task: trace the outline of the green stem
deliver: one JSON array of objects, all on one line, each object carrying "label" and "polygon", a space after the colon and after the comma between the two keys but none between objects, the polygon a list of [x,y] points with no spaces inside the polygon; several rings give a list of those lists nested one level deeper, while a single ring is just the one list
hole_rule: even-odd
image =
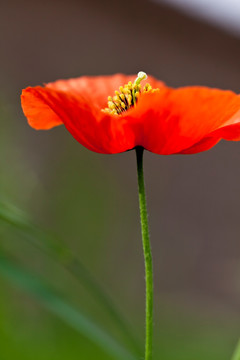
[{"label": "green stem", "polygon": [[153,275],[152,258],[150,242],[148,224],[148,218],[146,202],[145,190],[143,168],[143,153],[144,149],[141,147],[137,147],[136,149],[137,165],[138,183],[139,201],[140,211],[141,227],[143,248],[145,264],[145,271],[146,293],[146,314],[145,347],[145,360],[152,360],[152,348],[153,326]]}]

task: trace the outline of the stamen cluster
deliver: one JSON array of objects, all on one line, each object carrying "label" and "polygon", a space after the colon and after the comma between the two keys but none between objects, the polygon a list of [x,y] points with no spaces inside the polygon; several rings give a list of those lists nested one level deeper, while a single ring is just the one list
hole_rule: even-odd
[{"label": "stamen cluster", "polygon": [[142,88],[141,84],[136,82],[136,80],[133,84],[131,81],[129,83],[119,87],[119,92],[117,89],[115,92],[115,96],[111,97],[110,95],[108,98],[108,108],[102,109],[103,112],[113,115],[120,115],[132,107],[136,105],[138,99],[141,94],[142,93],[146,93],[150,92],[153,93],[157,91],[159,91],[159,89],[152,89],[152,86],[148,83]]}]

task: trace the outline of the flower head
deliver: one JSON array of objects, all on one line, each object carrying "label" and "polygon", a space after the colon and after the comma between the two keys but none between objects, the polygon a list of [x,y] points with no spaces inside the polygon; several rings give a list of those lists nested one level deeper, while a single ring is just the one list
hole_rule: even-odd
[{"label": "flower head", "polygon": [[146,84],[146,73],[140,72],[137,77],[118,74],[111,76],[83,77],[49,83],[44,86],[30,87],[23,90],[21,98],[23,111],[28,120],[30,126],[36,129],[48,129],[63,124],[76,140],[88,149],[100,153],[110,154],[123,152],[141,146],[154,153],[161,154],[190,154],[208,150],[222,139],[231,140],[240,140],[240,96],[232,92],[204,87],[184,87],[176,89],[167,87],[164,83],[149,76]]}]

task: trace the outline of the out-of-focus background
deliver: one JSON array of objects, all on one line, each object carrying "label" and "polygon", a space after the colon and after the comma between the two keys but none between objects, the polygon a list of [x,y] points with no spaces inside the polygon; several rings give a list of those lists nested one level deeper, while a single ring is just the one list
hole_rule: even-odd
[{"label": "out-of-focus background", "polygon": [[[28,126],[20,107],[20,89],[63,78],[116,73],[134,74],[142,70],[166,82],[169,86],[204,85],[240,92],[240,30],[239,25],[240,7],[237,1],[163,1],[73,1],[25,1],[8,0],[0,2],[0,162],[1,166],[0,187],[0,198],[3,208],[18,214],[17,208],[28,214],[31,222],[62,239],[109,295],[124,315],[135,335],[141,342],[144,338],[144,274],[138,208],[135,155],[133,151],[111,156],[90,152],[75,141],[63,126],[46,132],[35,131]],[[154,359],[175,360],[226,360],[230,358],[240,333],[240,228],[239,215],[240,193],[240,143],[222,142],[210,151],[192,156],[159,156],[145,152],[145,168],[155,279],[155,322]],[[32,286],[17,269],[14,273],[5,263],[0,274],[0,359],[13,360],[114,359],[89,339],[43,307],[40,299],[25,291]],[[1,258],[12,263],[34,277],[39,276],[58,291],[77,308],[122,343],[127,343],[117,330],[108,312],[91,293],[50,257],[27,241],[23,228],[19,230],[14,221],[4,221],[4,215],[0,225],[0,239]]]}]

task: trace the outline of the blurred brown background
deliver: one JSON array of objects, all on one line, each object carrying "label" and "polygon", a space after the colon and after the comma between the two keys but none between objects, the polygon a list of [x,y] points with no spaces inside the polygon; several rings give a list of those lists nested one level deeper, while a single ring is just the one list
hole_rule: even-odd
[{"label": "blurred brown background", "polygon": [[[47,132],[37,132],[29,127],[21,111],[19,98],[22,88],[60,79],[88,75],[112,74],[118,72],[134,74],[142,70],[166,82],[169,86],[206,85],[240,92],[240,39],[208,24],[191,18],[165,5],[140,0],[126,1],[16,1],[10,0],[0,2],[0,55],[1,156],[1,196],[31,213],[34,221],[62,235],[87,266],[113,295],[133,323],[143,327],[144,279],[137,197],[135,154],[131,152],[110,156],[91,153],[76,142],[62,126]],[[156,327],[167,333],[179,350],[179,359],[199,359],[191,355],[184,355],[183,343],[198,350],[206,359],[228,359],[240,333],[240,227],[239,214],[240,192],[240,143],[222,142],[210,151],[192,156],[158,156],[145,152],[145,170],[155,278],[155,300]],[[20,254],[21,247],[18,243],[16,252],[22,260],[48,275],[50,265],[34,262],[30,253]],[[224,350],[220,351],[213,346],[217,332],[225,342]],[[163,344],[166,360],[170,350]],[[202,346],[211,350],[201,353]],[[156,345],[160,341],[156,333]]]}]

